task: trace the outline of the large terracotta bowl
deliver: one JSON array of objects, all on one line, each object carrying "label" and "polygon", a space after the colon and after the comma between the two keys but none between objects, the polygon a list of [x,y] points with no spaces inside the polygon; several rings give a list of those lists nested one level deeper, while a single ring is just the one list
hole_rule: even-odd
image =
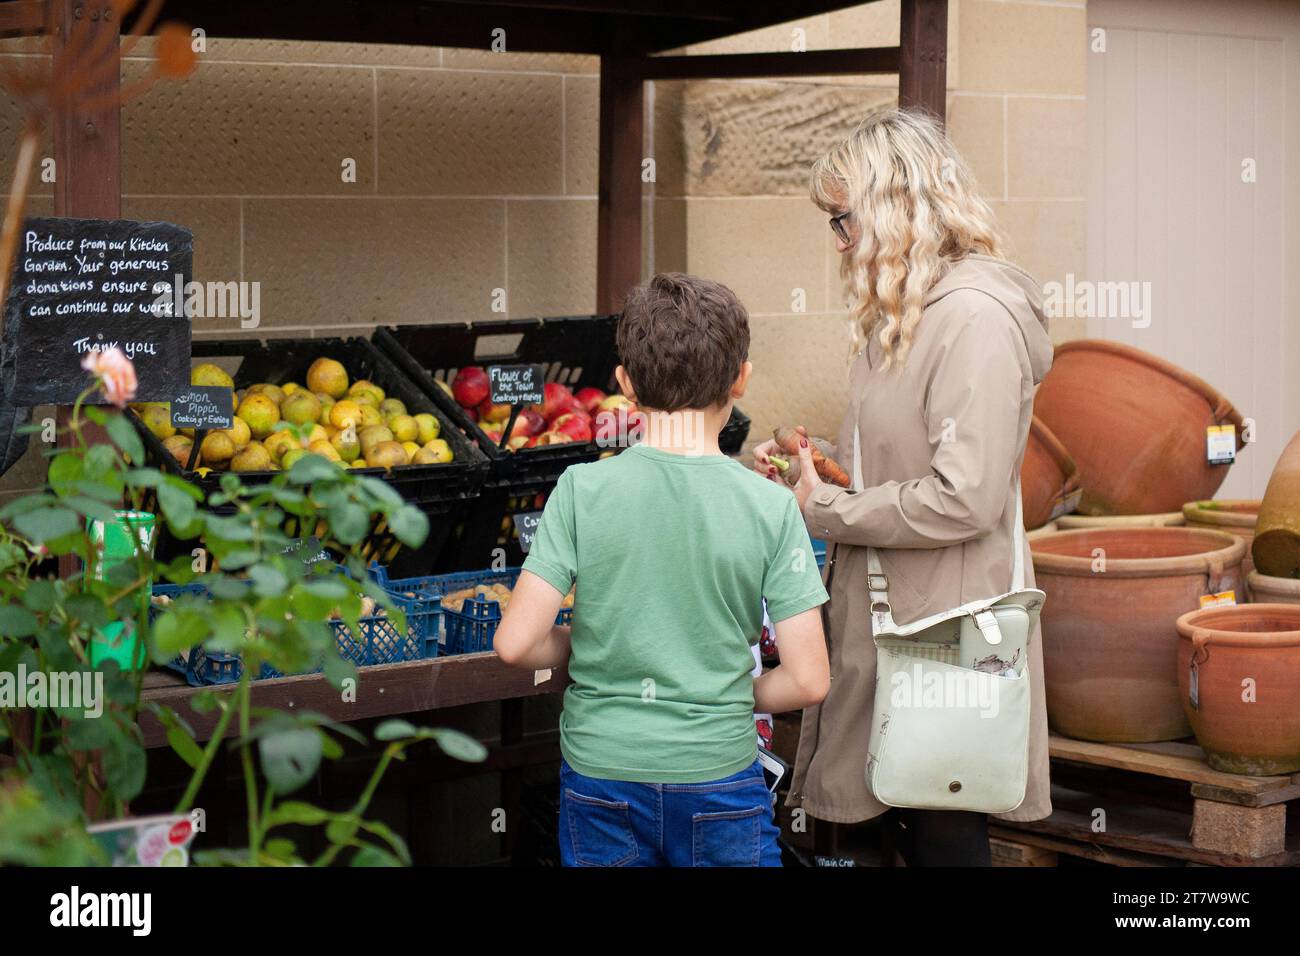
[{"label": "large terracotta bowl", "polygon": [[1300,579],[1286,578],[1263,575],[1256,570],[1247,575],[1247,588],[1252,601],[1263,603],[1279,603],[1300,605]]},{"label": "large terracotta bowl", "polygon": [[[1214,607],[1183,614],[1176,623],[1180,637],[1177,669],[1181,700],[1196,737],[1212,767],[1226,772],[1255,775],[1289,774],[1300,770],[1300,604],[1248,604],[1226,607]],[[1196,678],[1196,703],[1191,698],[1193,666]]]},{"label": "large terracotta bowl", "polygon": [[1083,492],[1079,513],[1097,515],[1145,514],[1180,511],[1186,501],[1212,498],[1227,474],[1227,465],[1211,465],[1206,458],[1206,426],[1235,424],[1238,451],[1242,450],[1242,417],[1229,400],[1203,380],[1161,358],[1120,343],[1098,340],[1077,340],[1056,348],[1053,365],[1035,395],[1034,412],[1069,451],[1079,468]]},{"label": "large terracotta bowl", "polygon": [[1252,550],[1254,566],[1263,574],[1273,577],[1300,579],[1300,433],[1297,433],[1283,450],[1269,478],[1258,514]]},{"label": "large terracotta bowl", "polygon": [[1181,706],[1175,669],[1178,636],[1175,622],[1182,613],[1198,608],[1202,596],[1238,588],[1245,544],[1225,532],[1180,528],[1132,527],[1057,532],[1031,541],[1036,583],[1047,595],[1041,618],[1048,720],[1055,731],[1079,739],[1110,742],[1143,742],[1178,739],[1192,732]]},{"label": "large terracotta bowl", "polygon": [[1026,529],[1037,529],[1061,514],[1067,513],[1077,507],[1080,489],[1077,466],[1065,447],[1038,417],[1031,419],[1031,425],[1021,469],[1021,480],[1024,521]]}]

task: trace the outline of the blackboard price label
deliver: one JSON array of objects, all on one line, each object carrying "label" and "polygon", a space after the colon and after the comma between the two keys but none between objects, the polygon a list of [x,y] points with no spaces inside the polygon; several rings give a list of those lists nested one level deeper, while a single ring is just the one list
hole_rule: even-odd
[{"label": "blackboard price label", "polygon": [[306,538],[295,539],[280,553],[298,557],[306,565],[310,567],[323,562],[330,562],[331,558],[329,554],[322,546],[320,539],[314,535]]},{"label": "blackboard price label", "polygon": [[544,397],[545,371],[543,365],[494,365],[487,368],[490,387],[490,401],[494,404],[527,405],[542,404]]},{"label": "blackboard price label", "polygon": [[233,422],[233,388],[222,386],[190,387],[171,401],[171,418],[173,427],[209,430],[230,428]]},{"label": "blackboard price label", "polygon": [[538,511],[534,512],[522,513],[513,515],[513,520],[522,552],[526,554],[530,551],[536,532],[541,520],[543,512]]},{"label": "blackboard price label", "polygon": [[166,222],[56,218],[26,219],[19,236],[5,309],[3,373],[8,401],[19,406],[73,403],[91,381],[81,364],[89,353],[117,347],[134,363],[138,384],[135,401],[169,401],[186,387],[189,378],[191,322],[184,309],[176,310],[176,290],[189,284],[192,264],[192,234],[188,229]]}]

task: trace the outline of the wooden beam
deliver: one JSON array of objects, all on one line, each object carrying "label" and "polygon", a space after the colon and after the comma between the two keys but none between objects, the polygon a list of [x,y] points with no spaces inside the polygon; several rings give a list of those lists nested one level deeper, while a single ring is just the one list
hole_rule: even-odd
[{"label": "wooden beam", "polygon": [[[121,170],[119,37],[120,24],[111,0],[49,0],[49,26],[53,42],[53,59],[57,65],[71,43],[72,49],[103,51],[97,64],[83,59],[70,68],[79,74],[92,73],[96,80],[77,92],[68,103],[56,104],[51,120],[55,171],[55,216],[82,218],[119,218],[121,203]],[[76,439],[66,431],[71,410],[64,405],[56,409],[59,447],[70,447]],[[75,555],[62,555],[58,561],[60,577],[70,577],[79,572],[80,563]],[[97,426],[83,425],[83,436],[92,443],[101,443],[107,439]],[[96,108],[88,110],[81,105],[93,99]],[[105,43],[105,34],[112,34],[113,41]]]},{"label": "wooden beam", "polygon": [[599,150],[597,288],[597,313],[620,313],[627,292],[641,280],[641,242],[644,84],[640,76],[628,68],[626,61],[618,55],[601,55],[599,87]]},{"label": "wooden beam", "polygon": [[946,113],[947,0],[902,0],[900,26],[901,58],[900,62],[899,105],[904,108],[925,110],[943,123]]},{"label": "wooden beam", "polygon": [[901,47],[881,47],[877,48],[844,49],[798,52],[666,56],[645,57],[630,66],[646,80],[670,80],[839,75],[846,74],[890,74],[900,72]]},{"label": "wooden beam", "polygon": [[547,11],[574,12],[589,16],[606,15],[665,18],[689,21],[710,21],[734,25],[738,20],[736,4],[719,0],[628,0],[494,0],[488,5],[479,0],[441,0],[445,3],[478,7],[537,9]]},{"label": "wooden beam", "polygon": [[[300,675],[252,683],[252,706],[274,708],[292,712],[310,710],[344,722],[397,715],[414,714],[455,706],[561,692],[568,684],[567,669],[555,668],[548,679],[539,681],[533,671],[506,666],[494,652],[453,656],[362,668],[359,673],[356,700],[347,703],[322,674]],[[155,702],[173,708],[191,726],[199,740],[209,740],[219,715],[214,711],[201,714],[191,709],[190,702],[198,690],[185,684],[153,685],[142,690],[141,702]],[[141,711],[140,722],[146,748],[167,746],[165,731],[151,714]],[[235,684],[203,688],[221,693],[234,693]]]},{"label": "wooden beam", "polygon": [[0,4],[0,34],[9,35],[34,35],[45,32],[47,20],[47,0],[9,0]]}]

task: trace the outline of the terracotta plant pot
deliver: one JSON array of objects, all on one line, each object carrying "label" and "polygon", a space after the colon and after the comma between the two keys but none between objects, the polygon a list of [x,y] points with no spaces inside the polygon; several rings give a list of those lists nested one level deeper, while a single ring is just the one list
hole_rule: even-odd
[{"label": "terracotta plant pot", "polygon": [[[1254,775],[1290,774],[1300,769],[1300,606],[1288,604],[1250,604],[1202,609],[1182,615],[1176,623],[1179,635],[1178,678],[1182,702],[1196,737],[1212,767],[1225,772]],[[1193,662],[1196,675],[1197,707],[1191,706],[1190,689]]]},{"label": "terracotta plant pot", "polygon": [[1257,499],[1222,499],[1218,500],[1187,502],[1183,507],[1186,526],[1224,531],[1242,539],[1247,547],[1242,569],[1244,577],[1248,580],[1254,568],[1251,552],[1251,545],[1255,535],[1256,521],[1261,501]]},{"label": "terracotta plant pot", "polygon": [[1179,697],[1175,667],[1178,637],[1175,622],[1182,613],[1198,608],[1201,596],[1239,587],[1245,544],[1225,532],[1150,527],[1064,531],[1031,541],[1037,586],[1048,595],[1041,616],[1048,721],[1057,732],[1079,739],[1112,742],[1143,742],[1178,739],[1191,733]]},{"label": "terracotta plant pot", "polygon": [[1121,527],[1171,527],[1182,526],[1186,523],[1183,512],[1174,512],[1143,515],[1091,516],[1074,514],[1061,516],[1056,522],[1061,530],[1086,530]]},{"label": "terracotta plant pot", "polygon": [[1300,433],[1296,434],[1284,449],[1269,479],[1260,507],[1252,550],[1255,567],[1264,575],[1286,578],[1300,578]]},{"label": "terracotta plant pot", "polygon": [[1243,448],[1242,419],[1229,400],[1199,378],[1161,358],[1123,344],[1099,340],[1077,340],[1056,347],[1053,365],[1035,395],[1034,412],[1069,450],[1078,466],[1083,490],[1079,513],[1094,515],[1148,514],[1180,510],[1185,501],[1212,498],[1224,479],[1229,466],[1209,464],[1206,458],[1206,430],[1209,425],[1235,424],[1238,452]]},{"label": "terracotta plant pot", "polygon": [[1080,492],[1077,466],[1067,450],[1040,419],[1033,417],[1021,470],[1021,481],[1025,528],[1036,529],[1058,516],[1074,510],[1078,503]]},{"label": "terracotta plant pot", "polygon": [[1247,587],[1252,601],[1262,603],[1279,603],[1300,605],[1300,579],[1282,578],[1263,575],[1256,570],[1247,575]]}]

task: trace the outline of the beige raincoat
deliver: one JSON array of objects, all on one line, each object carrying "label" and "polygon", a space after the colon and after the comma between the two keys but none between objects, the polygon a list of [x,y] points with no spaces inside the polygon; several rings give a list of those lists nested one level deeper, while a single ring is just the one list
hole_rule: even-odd
[{"label": "beige raincoat", "polygon": [[[831,543],[825,578],[831,598],[826,612],[832,681],[825,701],[804,711],[789,805],[802,807],[816,819],[849,824],[873,818],[887,810],[867,788],[864,771],[872,715],[876,657],[870,629],[866,547],[879,548],[895,618],[901,625],[971,600],[994,596],[1011,588],[1015,492],[1030,423],[1033,395],[1053,360],[1039,286],[1025,272],[1000,260],[974,254],[954,265],[930,292],[905,365],[882,371],[882,353],[874,339],[851,368],[851,403],[838,437],[836,458],[852,476],[852,430],[857,422],[862,460],[862,491],[822,485],[803,510],[811,533]],[[1029,654],[1032,705],[1027,793],[1022,805],[1003,818],[1034,821],[1051,813],[1041,636],[1033,633]],[[1026,586],[1034,586],[1032,564],[1026,547]]]}]

